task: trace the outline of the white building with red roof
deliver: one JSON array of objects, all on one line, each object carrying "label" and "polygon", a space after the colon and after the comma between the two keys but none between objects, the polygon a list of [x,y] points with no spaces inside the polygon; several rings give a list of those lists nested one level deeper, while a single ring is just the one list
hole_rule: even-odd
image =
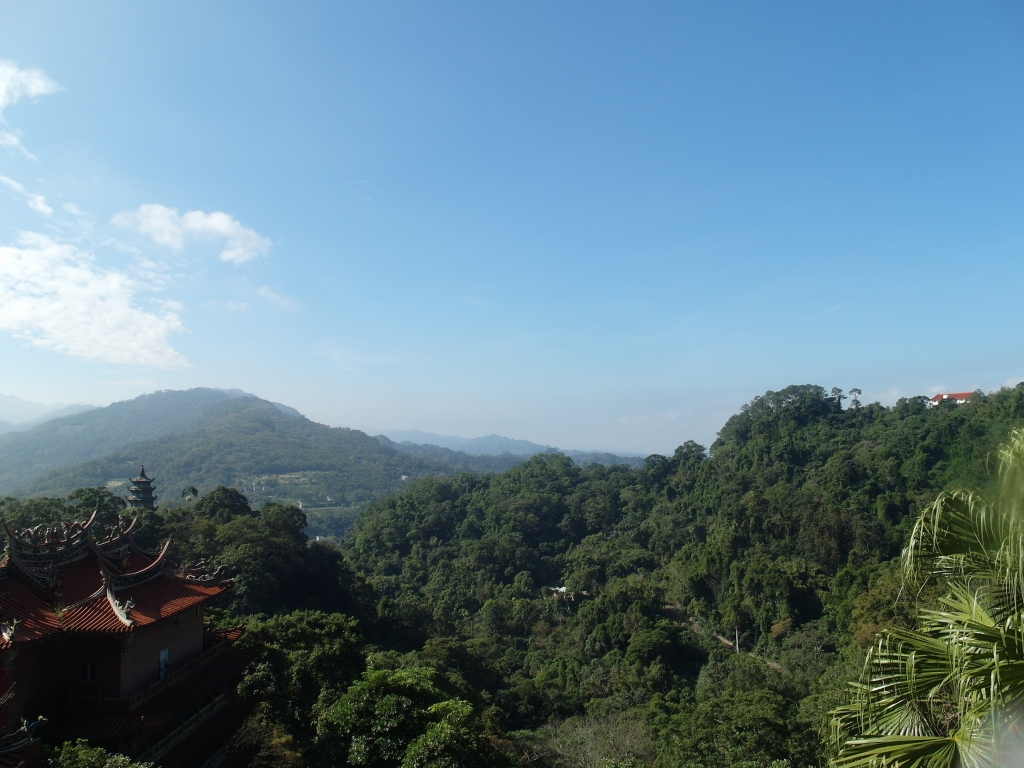
[{"label": "white building with red roof", "polygon": [[944,393],[936,394],[928,400],[930,406],[937,405],[944,401],[951,401],[958,405],[969,402],[975,392],[959,392],[957,393]]}]

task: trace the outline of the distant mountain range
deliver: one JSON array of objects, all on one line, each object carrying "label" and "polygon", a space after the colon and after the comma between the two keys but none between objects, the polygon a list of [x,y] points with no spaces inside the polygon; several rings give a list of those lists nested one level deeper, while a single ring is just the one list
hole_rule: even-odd
[{"label": "distant mountain range", "polygon": [[623,463],[634,465],[642,464],[643,455],[631,453],[613,454],[609,452],[565,450],[524,440],[513,439],[495,434],[474,438],[443,435],[415,430],[392,430],[384,433],[386,437],[400,445],[408,444],[436,446],[473,455],[500,455],[506,453],[525,457],[540,453],[561,452],[572,457],[580,463],[591,461],[602,464]]},{"label": "distant mountain range", "polygon": [[[184,391],[162,391],[46,421],[27,431],[0,435],[0,496],[63,496],[78,487],[105,486],[122,495],[127,489],[127,482],[144,463],[148,474],[155,478],[161,500],[178,502],[183,489],[194,485],[202,494],[220,484],[240,488],[254,505],[269,501],[303,504],[314,524],[328,509],[350,520],[356,509],[375,497],[399,491],[408,481],[422,476],[470,471],[501,472],[525,460],[527,456],[506,451],[497,455],[473,454],[440,446],[395,442],[384,436],[373,438],[357,430],[330,427],[308,420],[293,408],[263,400],[238,390],[196,389]],[[605,463],[635,463],[639,459],[567,451],[575,460]],[[320,521],[325,533],[337,533],[327,518]]]},{"label": "distant mountain range", "polygon": [[26,431],[37,425],[52,419],[83,412],[95,408],[95,406],[81,403],[69,405],[63,404],[42,404],[29,401],[13,396],[0,394],[0,434],[16,431]]}]

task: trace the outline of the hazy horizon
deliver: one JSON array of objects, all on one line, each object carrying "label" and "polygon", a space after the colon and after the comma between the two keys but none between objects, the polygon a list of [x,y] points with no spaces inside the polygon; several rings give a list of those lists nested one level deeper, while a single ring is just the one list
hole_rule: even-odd
[{"label": "hazy horizon", "polygon": [[1020,123],[1024,112],[1024,8],[1000,3],[865,5],[548,4],[482,5],[221,3],[47,5],[0,2],[0,392],[35,402],[107,404],[159,389],[238,388],[296,408],[317,422],[367,431],[416,430],[444,435],[502,435],[570,449],[666,454],[690,438],[707,446],[728,417],[757,395],[796,383],[862,389],[864,402],[1017,384],[1024,377],[1015,288],[1024,280]]}]

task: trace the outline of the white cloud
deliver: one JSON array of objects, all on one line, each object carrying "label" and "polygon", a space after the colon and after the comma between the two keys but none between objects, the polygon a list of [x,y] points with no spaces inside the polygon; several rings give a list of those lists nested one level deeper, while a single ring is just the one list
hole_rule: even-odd
[{"label": "white cloud", "polygon": [[44,215],[49,216],[53,214],[53,209],[47,204],[44,196],[39,194],[28,192],[23,185],[6,176],[0,175],[0,183],[13,190],[24,197],[29,207],[34,210]]},{"label": "white cloud", "polygon": [[179,214],[177,210],[158,204],[141,205],[138,210],[118,213],[112,220],[115,225],[134,229],[148,237],[155,243],[177,251],[183,249],[187,237],[203,237],[224,241],[224,247],[219,255],[222,260],[240,264],[269,252],[272,242],[253,230],[244,226],[226,213],[218,211],[207,213],[197,210]]},{"label": "white cloud", "polygon": [[[39,69],[22,69],[13,61],[0,59],[0,122],[3,122],[3,110],[24,98],[32,98],[53,93],[59,89],[59,85]],[[21,145],[20,132],[13,130],[0,130],[0,146],[19,151],[31,159],[36,159]]]},{"label": "white cloud", "polygon": [[59,89],[58,85],[43,72],[37,69],[20,69],[14,61],[0,59],[0,116],[5,108],[25,97],[32,98],[53,93]]},{"label": "white cloud", "polygon": [[282,307],[288,308],[292,307],[292,302],[285,297],[281,296],[275,292],[268,286],[264,286],[257,289],[257,294],[261,297],[266,299]]},{"label": "white cloud", "polygon": [[36,156],[31,153],[22,145],[20,140],[21,132],[16,130],[12,130],[0,129],[0,147],[15,150],[22,154],[25,157],[31,160],[37,160]]},{"label": "white cloud", "polygon": [[26,232],[19,236],[18,246],[0,246],[0,328],[38,347],[82,359],[159,368],[186,367],[189,362],[166,342],[169,335],[183,328],[178,314],[182,308],[175,302],[162,302],[157,311],[146,311],[134,305],[133,300],[139,286],[126,274],[97,267],[90,256],[71,245],[57,243],[42,234]]},{"label": "white cloud", "polygon": [[62,205],[63,210],[72,215],[78,216],[82,216],[85,214],[73,203],[69,202]]}]

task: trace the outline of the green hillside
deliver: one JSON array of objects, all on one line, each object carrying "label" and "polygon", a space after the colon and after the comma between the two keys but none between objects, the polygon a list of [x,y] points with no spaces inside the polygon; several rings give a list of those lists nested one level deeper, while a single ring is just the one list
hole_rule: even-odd
[{"label": "green hillside", "polygon": [[[357,430],[327,427],[283,410],[280,406],[251,396],[207,398],[207,390],[199,392],[202,411],[194,399],[185,400],[193,406],[186,428],[153,439],[132,442],[102,456],[60,468],[12,490],[19,496],[62,496],[79,487],[105,486],[117,494],[126,492],[128,478],[135,475],[142,463],[156,480],[163,503],[179,503],[181,490],[193,485],[202,493],[220,485],[242,489],[252,504],[271,502],[301,503],[318,509],[310,515],[321,534],[336,533],[329,521],[335,518],[350,521],[361,505],[374,498],[399,491],[411,479],[439,473],[454,474],[465,470],[492,471],[520,462],[522,458],[480,457],[439,449],[444,455],[422,458],[394,449]],[[174,425],[172,420],[165,419],[165,430]]]},{"label": "green hillside", "polygon": [[436,470],[422,461],[383,446],[376,440],[356,430],[332,428],[284,413],[271,403],[248,397],[227,399],[206,409],[191,427],[185,431],[123,446],[107,455],[50,472],[46,477],[18,489],[17,496],[62,495],[73,488],[105,485],[116,491],[144,462],[148,474],[156,478],[164,502],[175,502],[182,488],[195,485],[202,493],[219,485],[245,487],[252,503],[284,499],[322,506],[359,503],[401,489],[401,476],[418,477]]},{"label": "green hillside", "polygon": [[[233,466],[272,468],[278,493],[300,487],[296,466],[311,467],[308,486],[355,506],[373,493],[401,492],[372,501],[337,548],[329,541],[308,542],[304,532],[321,525],[326,509],[304,502],[305,511],[266,502],[257,510],[232,488],[215,488],[193,503],[159,508],[146,522],[150,536],[174,541],[173,557],[190,562],[202,557],[234,569],[238,582],[224,624],[247,623],[246,643],[257,656],[238,690],[256,707],[261,764],[320,767],[349,764],[367,745],[401,756],[414,739],[430,739],[434,765],[535,765],[551,768],[809,768],[826,764],[828,712],[842,701],[845,682],[856,679],[879,630],[913,626],[921,610],[937,606],[944,583],[906,585],[896,560],[917,514],[946,486],[987,486],[990,454],[1024,418],[1024,384],[957,405],[910,397],[890,407],[849,403],[817,386],[794,386],[756,398],[725,424],[710,450],[688,441],[669,456],[649,456],[643,467],[578,465],[562,454],[539,454],[501,474],[447,473],[356,431],[324,428],[253,398],[220,402],[187,432],[151,441],[146,468],[180,483],[236,481]],[[99,501],[116,510],[116,498],[86,489],[66,499],[4,500],[5,513],[24,524],[74,518]],[[67,471],[60,482],[90,484],[142,457],[123,455]]]},{"label": "green hillside", "polygon": [[636,766],[817,766],[826,711],[840,701],[842,682],[857,676],[866,646],[881,627],[909,624],[916,608],[912,599],[901,599],[901,578],[890,562],[901,550],[915,514],[949,483],[983,483],[988,455],[1024,417],[1024,386],[975,398],[967,405],[929,408],[923,398],[904,399],[891,409],[876,404],[845,408],[818,386],[795,386],[757,398],[726,423],[710,452],[688,442],[669,457],[650,456],[642,469],[579,467],[561,456],[537,456],[501,475],[423,479],[400,495],[377,501],[357,521],[343,548],[351,565],[373,590],[382,641],[403,654],[380,664],[431,666],[468,682],[486,718],[498,723],[518,755],[549,755],[544,765],[582,765],[604,733],[633,742],[636,752],[624,756],[606,743],[604,758]]},{"label": "green hillside", "polygon": [[13,432],[0,435],[0,495],[10,494],[42,477],[54,469],[97,458],[134,444],[188,429],[198,423],[210,408],[242,393],[210,389],[193,389],[185,391],[161,391],[96,409],[46,422],[26,432]]},{"label": "green hillside", "polygon": [[[79,487],[104,486],[122,495],[141,464],[157,479],[163,503],[177,503],[184,487],[195,486],[201,493],[221,484],[242,489],[254,505],[272,501],[303,504],[309,508],[310,530],[314,535],[337,536],[346,529],[368,500],[399,491],[408,480],[426,475],[505,471],[526,458],[506,453],[500,456],[474,455],[435,446],[396,444],[385,437],[372,438],[357,430],[335,429],[309,421],[293,408],[261,400],[238,390],[193,389],[185,391],[163,391],[41,424],[28,432],[0,435],[0,495],[35,496],[62,496]],[[581,458],[610,463],[619,458],[611,455],[581,454]]]}]

